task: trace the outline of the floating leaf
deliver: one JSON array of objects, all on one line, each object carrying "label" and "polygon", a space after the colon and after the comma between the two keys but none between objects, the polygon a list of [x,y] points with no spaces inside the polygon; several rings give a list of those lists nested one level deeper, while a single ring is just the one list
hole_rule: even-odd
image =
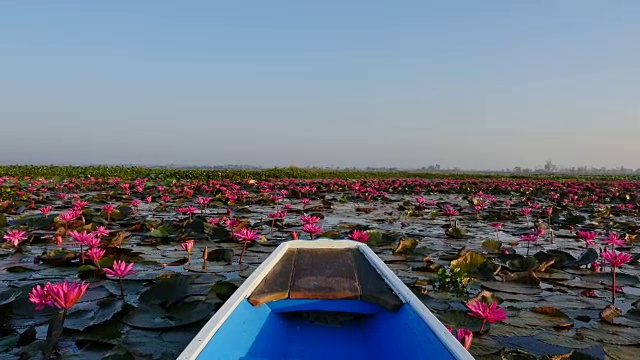
[{"label": "floating leaf", "polygon": [[141,305],[124,318],[122,322],[134,327],[150,329],[162,329],[183,326],[197,322],[209,317],[214,309],[214,304],[209,302],[198,300],[184,302],[165,308],[158,305]]},{"label": "floating leaf", "polygon": [[78,304],[69,312],[65,321],[65,328],[82,331],[91,326],[99,325],[109,320],[122,310],[123,306],[123,301],[113,298],[105,298],[95,303],[90,302]]},{"label": "floating leaf", "polygon": [[506,263],[507,267],[513,271],[521,272],[525,272],[536,268],[539,264],[537,260],[533,257],[527,257],[523,258],[518,258],[510,260]]},{"label": "floating leaf", "polygon": [[465,255],[458,259],[451,261],[450,265],[451,269],[460,269],[468,273],[472,273],[478,270],[481,265],[487,261],[487,258],[480,254],[475,252],[469,252],[465,254]]},{"label": "floating leaf", "polygon": [[395,249],[393,253],[395,255],[403,254],[407,254],[413,252],[416,247],[419,243],[419,240],[411,238],[404,238],[400,240],[398,245]]},{"label": "floating leaf", "polygon": [[534,295],[538,294],[542,292],[542,290],[536,287],[530,285],[526,285],[522,284],[509,282],[510,283],[495,281],[482,281],[481,284],[484,288],[495,291],[515,294]]},{"label": "floating leaf", "polygon": [[493,239],[489,239],[484,241],[481,245],[484,250],[489,253],[492,254],[500,253],[500,250],[502,246],[502,243],[498,240]]},{"label": "floating leaf", "polygon": [[467,230],[457,226],[453,226],[455,227],[448,228],[445,232],[446,235],[452,238],[459,239],[463,238],[468,234]]},{"label": "floating leaf", "polygon": [[160,280],[141,294],[139,299],[141,304],[150,305],[159,305],[166,308],[189,295],[190,289],[190,285],[189,278],[182,276],[176,276],[166,279]]}]

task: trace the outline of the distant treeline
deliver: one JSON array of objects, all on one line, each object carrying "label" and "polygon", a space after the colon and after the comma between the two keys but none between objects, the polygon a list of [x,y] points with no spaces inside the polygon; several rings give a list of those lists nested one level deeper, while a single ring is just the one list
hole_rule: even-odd
[{"label": "distant treeline", "polygon": [[434,171],[424,170],[367,169],[366,170],[350,169],[304,168],[292,166],[280,168],[258,169],[213,169],[191,168],[172,168],[129,166],[73,166],[9,165],[0,167],[0,176],[26,177],[63,178],[84,178],[88,177],[105,178],[111,177],[130,178],[142,177],[147,178],[202,180],[238,180],[247,179],[262,180],[282,178],[311,179],[328,179],[332,178],[349,179],[382,178],[441,178],[462,179],[481,178],[490,179],[519,178],[552,179],[558,180],[567,179],[600,179],[623,180],[640,180],[640,175],[592,174],[564,174],[553,172],[511,172],[453,171],[439,170]]}]

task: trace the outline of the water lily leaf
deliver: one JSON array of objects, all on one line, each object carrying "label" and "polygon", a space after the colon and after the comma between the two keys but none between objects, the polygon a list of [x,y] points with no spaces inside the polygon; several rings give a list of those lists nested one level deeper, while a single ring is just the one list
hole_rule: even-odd
[{"label": "water lily leaf", "polygon": [[459,269],[468,273],[472,273],[476,271],[481,265],[487,261],[487,258],[480,254],[475,252],[468,252],[460,258],[452,261],[450,264],[451,270]]},{"label": "water lily leaf", "polygon": [[506,350],[501,353],[501,359],[504,360],[536,360],[539,358],[538,357],[532,354],[531,354],[519,349],[515,349],[513,350]]},{"label": "water lily leaf", "polygon": [[540,287],[541,281],[535,274],[533,271],[522,271],[524,272],[519,272],[500,274],[500,276],[504,282],[513,282],[523,284],[531,285],[536,287]]},{"label": "water lily leaf", "polygon": [[543,331],[534,336],[535,338],[547,344],[572,349],[588,349],[599,344],[595,342],[575,335],[571,336],[568,335],[564,332],[551,332]]},{"label": "water lily leaf", "polygon": [[56,249],[51,251],[43,253],[40,257],[43,263],[55,266],[63,266],[68,265],[75,259],[80,255],[76,252],[71,250],[63,249]]},{"label": "water lily leaf", "polygon": [[546,254],[552,257],[542,260],[538,258],[539,261],[547,261],[554,258],[554,263],[553,268],[562,268],[568,266],[570,264],[574,264],[576,259],[569,253],[561,250],[552,249],[547,251]]},{"label": "water lily leaf", "polygon": [[162,307],[166,308],[189,295],[190,291],[190,282],[188,277],[182,276],[176,276],[160,280],[142,293],[139,299],[140,303],[146,305],[159,305]]},{"label": "water lily leaf", "polygon": [[367,243],[370,246],[376,246],[380,244],[382,240],[382,234],[379,230],[371,229],[370,230],[366,230],[366,232],[369,236]]},{"label": "water lily leaf", "polygon": [[83,331],[84,330],[89,327],[101,324],[111,319],[123,309],[123,301],[113,298],[107,298],[94,302],[89,302],[77,304],[67,315],[65,322],[65,328]]},{"label": "water lily leaf", "polygon": [[23,293],[22,292],[18,290],[10,288],[8,288],[1,291],[0,292],[0,306],[8,304],[12,302],[19,296]]},{"label": "water lily leaf", "polygon": [[218,281],[215,285],[211,286],[208,297],[214,296],[223,301],[228,300],[231,296],[238,288],[236,284],[226,281]]},{"label": "water lily leaf", "polygon": [[[149,359],[160,360],[177,359],[181,351],[189,341],[183,342],[169,341],[161,337],[165,332],[131,329],[125,335],[120,345],[132,356],[129,358],[117,358],[112,360]],[[192,339],[197,332],[192,332]],[[164,346],[157,346],[161,344]]]},{"label": "water lily leaf", "polygon": [[16,334],[9,334],[11,335],[6,335],[1,338],[0,339],[0,354],[4,353],[13,349],[18,346],[19,338],[20,340],[20,335]]},{"label": "water lily leaf", "polygon": [[[125,295],[130,294],[135,294],[140,292],[145,286],[145,282],[123,280],[123,287]],[[120,289],[119,281],[108,281],[104,283],[104,287],[112,294],[118,296],[121,294]]]},{"label": "water lily leaf", "polygon": [[563,312],[554,307],[535,307],[530,310],[534,313],[540,314],[551,317],[557,319],[558,322],[559,323],[553,326],[555,329],[565,329],[573,327],[574,323],[572,319],[567,315]]},{"label": "water lily leaf", "polygon": [[1,213],[0,214],[0,228],[8,226],[7,225],[7,219],[5,214]]},{"label": "water lily leaf", "polygon": [[537,260],[533,257],[526,257],[524,258],[518,258],[507,261],[506,265],[510,270],[518,272],[525,272],[536,268],[539,264]]},{"label": "water lily leaf", "polygon": [[591,328],[582,328],[575,330],[580,334],[589,339],[600,343],[604,343],[614,345],[640,345],[640,337],[638,337],[638,331],[637,329],[611,325],[600,323],[597,327]]},{"label": "water lily leaf", "polygon": [[149,233],[149,236],[156,238],[164,238],[168,237],[172,234],[174,233],[173,229],[170,225],[164,224],[163,224]]},{"label": "water lily leaf", "polygon": [[481,284],[484,288],[495,291],[515,294],[534,295],[538,294],[542,292],[542,290],[536,287],[529,285],[522,284],[509,282],[509,283],[497,281],[482,281]]},{"label": "water lily leaf", "polygon": [[[474,332],[478,332],[482,326],[483,320],[478,318],[473,317],[468,315],[466,311],[448,310],[449,311],[438,312],[434,314],[442,323],[453,328],[466,328]],[[484,327],[483,332],[487,332],[493,324],[487,322]]]},{"label": "water lily leaf", "polygon": [[419,240],[411,238],[402,238],[404,239],[400,239],[398,246],[395,248],[393,254],[395,255],[412,253],[416,247],[419,243]]},{"label": "water lily leaf", "polygon": [[583,252],[577,260],[572,264],[570,265],[578,266],[582,266],[590,264],[597,260],[599,256],[596,250],[592,248],[590,248]]},{"label": "water lily leaf", "polygon": [[610,345],[606,344],[603,348],[605,353],[612,360],[624,360],[633,359],[637,358],[638,354],[638,347],[632,346],[622,346]]},{"label": "water lily leaf", "polygon": [[162,329],[182,326],[194,323],[210,317],[214,309],[214,304],[209,302],[197,300],[186,302],[181,302],[166,309],[157,305],[141,305],[134,310],[123,319],[123,322],[133,327],[149,329]]},{"label": "water lily leaf", "polygon": [[481,243],[482,248],[488,253],[493,254],[501,253],[500,252],[501,247],[502,249],[502,244],[499,240],[493,239],[488,239]]},{"label": "water lily leaf", "polygon": [[234,253],[232,249],[224,249],[220,248],[222,249],[214,249],[208,252],[206,260],[209,261],[213,262],[218,261],[223,261],[229,264],[232,264],[234,255]]},{"label": "water lily leaf", "polygon": [[459,239],[464,238],[468,234],[467,230],[457,226],[453,226],[455,227],[448,228],[445,232],[446,235],[452,238]]},{"label": "water lily leaf", "polygon": [[188,232],[194,233],[201,234],[205,233],[204,224],[204,223],[201,219],[196,217],[196,218],[187,220],[184,225],[184,229]]},{"label": "water lily leaf", "polygon": [[222,240],[229,239],[231,235],[230,231],[229,231],[225,228],[220,227],[218,226],[214,226],[207,224],[205,224],[205,233],[208,234],[210,239],[215,240]]},{"label": "water lily leaf", "polygon": [[[484,355],[489,355],[496,354],[503,350],[505,346],[501,344],[495,340],[488,337],[478,337],[474,338],[469,351],[473,356],[477,358]],[[497,325],[496,323],[492,325]]]},{"label": "water lily leaf", "polygon": [[25,225],[31,229],[35,229],[40,228],[49,227],[55,224],[55,217],[53,216],[46,217],[42,214],[38,214],[34,215],[29,215],[20,217],[13,220],[12,225],[15,226]]}]

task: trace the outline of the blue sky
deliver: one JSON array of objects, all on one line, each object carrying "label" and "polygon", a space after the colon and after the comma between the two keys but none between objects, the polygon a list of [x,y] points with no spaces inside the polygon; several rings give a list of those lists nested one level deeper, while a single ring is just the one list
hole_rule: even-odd
[{"label": "blue sky", "polygon": [[438,163],[445,167],[480,169],[542,166],[548,158],[560,165],[621,166],[640,168],[640,29],[638,1],[547,0],[543,1],[226,1],[15,1],[0,3],[0,163],[114,163],[215,165],[220,164],[420,167]]}]

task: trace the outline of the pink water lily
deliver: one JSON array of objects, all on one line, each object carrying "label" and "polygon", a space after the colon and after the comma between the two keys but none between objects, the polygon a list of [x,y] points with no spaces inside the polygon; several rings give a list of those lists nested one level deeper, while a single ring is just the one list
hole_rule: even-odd
[{"label": "pink water lily", "polygon": [[27,239],[27,235],[26,237],[27,232],[26,231],[16,230],[7,230],[6,234],[2,237],[8,242],[11,243],[14,247],[18,247],[18,245],[22,242]]},{"label": "pink water lily", "polygon": [[609,251],[606,248],[602,253],[602,257],[612,268],[612,303],[615,307],[616,299],[616,269],[621,266],[628,263],[632,260],[632,256],[628,254],[623,252]]},{"label": "pink water lily", "polygon": [[470,310],[469,315],[478,318],[483,319],[483,323],[479,331],[482,332],[486,323],[487,322],[492,323],[504,321],[507,319],[507,312],[503,309],[499,307],[497,302],[494,302],[489,305],[481,301],[477,300],[471,300],[465,304]]},{"label": "pink water lily", "polygon": [[123,280],[126,276],[137,273],[133,269],[134,264],[133,262],[127,265],[124,261],[119,261],[117,260],[113,262],[112,269],[104,269],[105,273],[109,276],[117,277],[119,279],[119,283],[121,292],[121,296],[124,300],[124,295]]},{"label": "pink water lily", "polygon": [[309,233],[311,240],[313,240],[314,235],[320,234],[322,230],[321,226],[317,224],[306,224],[302,227],[302,231]]},{"label": "pink water lily", "polygon": [[250,242],[254,241],[260,237],[260,235],[256,232],[250,229],[246,228],[242,228],[234,234],[238,241],[244,243],[242,252],[240,256],[239,262],[241,265],[242,261],[243,255],[246,249],[247,244]]},{"label": "pink water lily", "polygon": [[181,246],[183,250],[187,252],[188,258],[188,263],[190,266],[190,255],[195,242],[195,240],[186,240],[186,241],[181,243]]},{"label": "pink water lily", "polygon": [[355,241],[362,242],[364,243],[365,242],[369,239],[370,234],[366,232],[361,230],[354,230],[349,236],[349,238]]}]

